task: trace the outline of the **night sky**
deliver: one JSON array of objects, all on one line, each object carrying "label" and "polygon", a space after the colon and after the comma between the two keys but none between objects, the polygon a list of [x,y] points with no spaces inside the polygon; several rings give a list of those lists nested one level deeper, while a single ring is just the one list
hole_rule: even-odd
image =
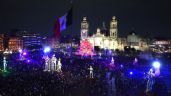
[{"label": "night sky", "polygon": [[[83,16],[87,16],[88,20],[90,24],[90,32],[91,34],[96,32],[97,27],[101,27],[103,20],[106,24],[107,28],[109,28],[109,23],[114,14],[118,20],[118,31],[119,36],[124,36],[128,34],[132,29],[138,34],[144,36],[148,32],[150,36],[154,36],[171,37],[171,7],[168,0],[73,0],[73,25],[63,32],[63,34],[71,34],[71,29],[74,36],[80,36],[80,23]],[[0,33],[4,33],[8,32],[12,29],[17,29],[26,30],[30,32],[35,32],[40,33],[46,35],[46,34],[51,35],[53,31],[53,28],[56,18],[66,13],[71,7],[70,0],[0,0]]]}]

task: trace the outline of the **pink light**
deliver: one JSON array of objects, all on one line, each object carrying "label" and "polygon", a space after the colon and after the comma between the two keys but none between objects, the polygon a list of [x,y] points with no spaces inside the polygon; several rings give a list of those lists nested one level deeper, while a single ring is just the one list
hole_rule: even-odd
[{"label": "pink light", "polygon": [[28,54],[26,53],[25,51],[23,54],[24,56]]},{"label": "pink light", "polygon": [[83,40],[80,44],[80,48],[78,54],[84,56],[84,55],[88,56],[92,56],[93,54],[93,47],[91,43],[87,40]]}]

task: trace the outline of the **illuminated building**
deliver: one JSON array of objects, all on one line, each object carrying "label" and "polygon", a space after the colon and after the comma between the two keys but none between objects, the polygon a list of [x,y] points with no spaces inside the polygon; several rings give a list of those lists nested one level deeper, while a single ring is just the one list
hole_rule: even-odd
[{"label": "illuminated building", "polygon": [[88,18],[84,17],[82,22],[81,23],[81,40],[87,39],[88,37],[89,25],[87,21],[87,19]]},{"label": "illuminated building", "polygon": [[127,38],[124,38],[118,37],[118,29],[117,27],[118,21],[117,21],[115,16],[113,16],[111,21],[110,22],[109,36],[106,31],[107,31],[106,26],[105,28],[105,23],[103,23],[103,27],[102,30],[99,28],[98,27],[96,33],[91,36],[88,36],[89,28],[89,23],[87,22],[87,18],[85,17],[83,17],[83,21],[81,23],[81,41],[86,39],[95,47],[93,48],[105,49],[109,49],[114,50],[118,49],[120,50],[124,50],[124,46],[130,46],[132,48],[136,48],[134,49],[144,51],[148,49],[148,47],[147,43],[145,39],[141,38],[133,33],[127,36]]},{"label": "illuminated building", "polygon": [[155,38],[152,42],[150,46],[150,48],[153,52],[160,53],[171,53],[171,40],[170,39],[162,38]]},{"label": "illuminated building", "polygon": [[17,32],[17,37],[20,37],[23,41],[23,48],[29,49],[27,48],[36,49],[34,48],[38,49],[37,48],[39,49],[39,47],[41,47],[43,43],[47,43],[45,42],[46,38],[47,37],[42,38],[44,37],[40,36],[40,34],[32,32],[25,31],[21,30],[23,31],[17,31],[16,34]]},{"label": "illuminated building", "polygon": [[139,36],[134,33],[136,32],[130,32],[132,33],[128,35],[127,38],[127,46],[131,46],[129,47],[134,48],[137,50],[139,50],[144,51],[148,49],[148,47],[147,43],[145,39],[143,40],[144,39]]},{"label": "illuminated building", "polygon": [[101,49],[114,49],[112,50],[118,49],[123,50],[124,44],[123,46],[122,39],[118,38],[117,20],[116,20],[115,16],[113,16],[111,21],[110,24],[110,32],[109,34],[111,35],[107,36],[103,33],[101,32],[100,28],[97,28],[97,30],[96,34],[91,35],[93,36],[88,36],[89,29],[89,25],[87,21],[87,19],[88,18],[84,17],[82,22],[81,23],[81,41],[86,39],[95,47],[97,47]]},{"label": "illuminated building", "polygon": [[0,34],[0,51],[4,51],[4,43],[3,45],[4,41],[4,34]]},{"label": "illuminated building", "polygon": [[22,35],[23,43],[23,47],[26,48],[33,46],[42,46],[42,40],[43,40],[41,36],[39,34],[31,33],[26,33]]},{"label": "illuminated building", "polygon": [[8,46],[9,50],[14,51],[18,51],[18,50],[23,48],[23,42],[21,38],[17,37],[11,37],[10,39],[9,37]]}]

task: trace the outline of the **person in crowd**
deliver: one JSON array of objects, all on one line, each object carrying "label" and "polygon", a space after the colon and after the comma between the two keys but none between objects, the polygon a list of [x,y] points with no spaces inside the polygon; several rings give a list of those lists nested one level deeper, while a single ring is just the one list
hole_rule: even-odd
[{"label": "person in crowd", "polygon": [[[115,59],[117,60],[116,64],[123,64],[124,67],[121,68],[117,66],[110,70],[109,71],[109,67],[111,59],[102,56],[101,60],[97,57],[89,58],[82,58],[77,56],[67,57],[58,53],[54,53],[59,57],[57,64],[57,70],[62,70],[62,75],[60,74],[61,72],[44,72],[44,63],[52,64],[42,60],[42,56],[40,56],[36,53],[32,54],[33,61],[32,59],[32,64],[29,64],[23,61],[16,61],[17,55],[10,56],[11,60],[8,64],[8,68],[10,68],[10,74],[4,74],[2,75],[0,70],[0,95],[5,96],[54,96],[54,94],[61,96],[142,96],[137,94],[144,92],[147,87],[148,93],[152,93],[149,91],[153,90],[151,86],[154,74],[156,73],[151,70],[150,69],[148,83],[142,76],[138,77],[139,73],[134,72],[130,75],[127,71],[132,67],[128,65],[133,63],[129,56],[123,59],[119,57],[121,59]],[[106,80],[106,72],[112,73],[108,77]],[[157,85],[161,88],[164,88],[161,83]],[[135,68],[138,68],[145,65],[138,64],[140,65]],[[171,96],[167,95],[163,94],[157,96]],[[85,78],[88,73],[88,77],[89,77],[94,79]],[[51,62],[51,60],[49,57],[49,62]],[[9,60],[8,56],[7,59],[5,60]],[[92,72],[96,71],[95,74]],[[3,61],[3,56],[2,59]],[[50,68],[52,67],[47,67]]]}]

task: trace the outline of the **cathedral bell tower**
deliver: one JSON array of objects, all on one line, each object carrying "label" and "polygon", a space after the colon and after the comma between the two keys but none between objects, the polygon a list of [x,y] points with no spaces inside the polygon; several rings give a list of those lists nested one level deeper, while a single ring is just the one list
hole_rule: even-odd
[{"label": "cathedral bell tower", "polygon": [[89,24],[88,25],[87,18],[85,17],[83,17],[83,21],[81,23],[81,40],[83,40],[87,38],[88,36]]},{"label": "cathedral bell tower", "polygon": [[117,27],[117,21],[115,16],[113,16],[111,21],[110,24],[110,37],[114,39],[117,39],[118,36],[117,35],[118,32]]}]

